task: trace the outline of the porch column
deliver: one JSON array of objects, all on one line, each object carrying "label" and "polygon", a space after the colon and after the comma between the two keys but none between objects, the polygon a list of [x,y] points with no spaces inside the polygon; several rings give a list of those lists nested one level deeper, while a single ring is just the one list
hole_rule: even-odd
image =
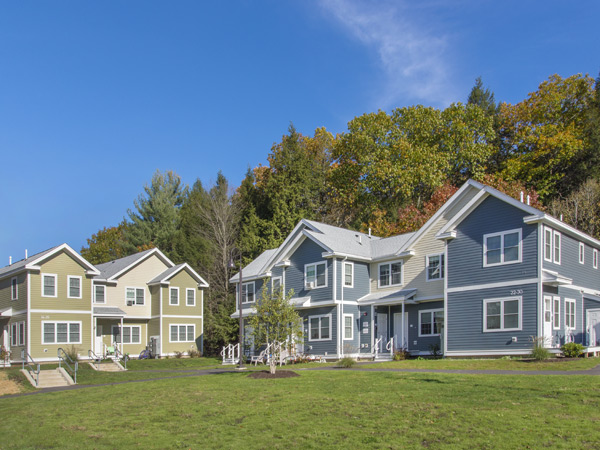
[{"label": "porch column", "polygon": [[404,338],[405,334],[405,303],[403,299],[402,304],[401,324],[401,341],[402,345],[401,349],[404,350],[405,346]]},{"label": "porch column", "polygon": [[123,317],[121,317],[120,324],[120,333],[119,333],[121,341],[121,348],[119,349],[122,354],[123,352]]},{"label": "porch column", "polygon": [[371,351],[372,351],[375,341],[375,327],[374,310],[374,306],[372,303],[371,308]]},{"label": "porch column", "polygon": [[92,347],[95,355],[98,350],[96,347],[97,339],[97,318],[98,317],[94,316],[94,323]]}]

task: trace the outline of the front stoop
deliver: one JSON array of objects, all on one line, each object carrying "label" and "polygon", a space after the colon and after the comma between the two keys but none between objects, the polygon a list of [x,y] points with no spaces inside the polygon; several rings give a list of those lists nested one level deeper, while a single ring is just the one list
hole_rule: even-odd
[{"label": "front stoop", "polygon": [[97,371],[114,372],[124,371],[126,370],[116,359],[111,361],[106,361],[99,363],[94,363],[90,362],[89,364],[93,369]]},{"label": "front stoop", "polygon": [[42,389],[43,388],[69,386],[75,384],[70,375],[62,368],[58,368],[53,370],[41,370],[39,374],[39,385],[36,386],[34,378],[31,375],[29,371],[21,369],[21,371],[34,387]]}]

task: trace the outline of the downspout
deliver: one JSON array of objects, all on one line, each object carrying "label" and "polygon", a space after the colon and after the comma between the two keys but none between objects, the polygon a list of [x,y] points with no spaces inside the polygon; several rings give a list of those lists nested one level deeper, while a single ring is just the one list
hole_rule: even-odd
[{"label": "downspout", "polygon": [[27,275],[27,320],[26,332],[27,334],[27,344],[26,346],[28,354],[31,354],[31,292],[30,288],[31,284],[30,272],[28,270]]},{"label": "downspout", "polygon": [[341,341],[341,356],[343,357],[344,353],[343,344],[345,328],[344,307],[344,284],[345,282],[344,263],[347,259],[346,255],[342,260],[341,269],[342,267],[341,276],[340,296],[341,298],[341,319],[342,327],[340,327]]}]

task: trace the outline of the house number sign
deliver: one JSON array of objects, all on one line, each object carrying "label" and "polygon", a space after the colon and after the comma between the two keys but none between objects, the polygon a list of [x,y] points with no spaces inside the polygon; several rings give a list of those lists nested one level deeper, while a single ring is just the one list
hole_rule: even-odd
[{"label": "house number sign", "polygon": [[512,290],[510,291],[510,295],[521,295],[523,294],[523,290],[521,289],[515,289],[517,290]]}]

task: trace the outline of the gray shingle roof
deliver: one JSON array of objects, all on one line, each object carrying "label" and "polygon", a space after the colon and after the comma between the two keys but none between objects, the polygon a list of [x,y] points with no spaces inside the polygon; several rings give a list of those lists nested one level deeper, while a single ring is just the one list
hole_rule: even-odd
[{"label": "gray shingle roof", "polygon": [[372,242],[371,247],[371,256],[373,259],[377,259],[396,254],[404,245],[416,232],[412,232],[377,240]]},{"label": "gray shingle roof", "polygon": [[163,272],[156,276],[155,278],[148,282],[148,284],[158,283],[166,278],[170,275],[178,270],[185,265],[185,263],[181,263],[181,264],[176,265],[167,269]]},{"label": "gray shingle roof", "polygon": [[0,277],[7,274],[19,271],[21,269],[22,269],[28,264],[51,252],[59,246],[56,246],[51,248],[35,254],[30,256],[26,259],[19,260],[10,265],[0,268]]},{"label": "gray shingle roof", "polygon": [[102,264],[96,265],[96,268],[102,273],[96,278],[107,279],[122,271],[124,269],[133,264],[138,260],[142,258],[150,252],[154,251],[154,249],[150,249],[145,251],[144,251],[131,255]]},{"label": "gray shingle roof", "polygon": [[93,314],[97,316],[104,316],[102,315],[111,316],[125,316],[126,314],[124,311],[117,307],[110,307],[108,306],[104,307],[94,306],[93,309]]},{"label": "gray shingle roof", "polygon": [[[263,273],[266,268],[267,264],[278,249],[270,249],[265,251],[250,263],[247,266],[243,267],[243,273],[244,279],[256,277]],[[229,282],[237,282],[239,278],[239,274],[236,274],[230,278]]]}]

